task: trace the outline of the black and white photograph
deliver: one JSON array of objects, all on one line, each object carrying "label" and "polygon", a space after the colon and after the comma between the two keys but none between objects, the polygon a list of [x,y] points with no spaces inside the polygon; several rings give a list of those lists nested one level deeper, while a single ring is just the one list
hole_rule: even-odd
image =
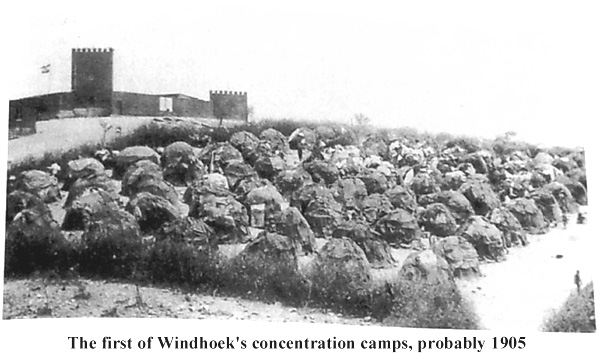
[{"label": "black and white photograph", "polygon": [[[95,339],[100,349],[128,349],[122,326],[144,325],[135,336],[156,335],[152,349],[192,349],[206,326],[242,325],[242,332],[212,330],[215,339],[229,337],[252,350],[363,350],[393,350],[386,358],[428,350],[445,350],[450,337],[450,349],[479,351],[532,349],[536,336],[545,347],[560,350],[557,337],[576,341],[596,332],[594,281],[598,271],[594,203],[597,187],[589,183],[597,139],[599,66],[597,12],[589,7],[545,2],[364,2],[166,2],[65,3],[6,6],[2,112],[9,122],[2,162],[6,169],[2,297],[2,330],[26,330],[67,324],[56,353],[93,347],[86,338]],[[160,334],[158,324],[179,321],[189,328]],[[305,328],[322,332],[299,339],[285,333]],[[371,336],[395,336],[397,346]]]}]

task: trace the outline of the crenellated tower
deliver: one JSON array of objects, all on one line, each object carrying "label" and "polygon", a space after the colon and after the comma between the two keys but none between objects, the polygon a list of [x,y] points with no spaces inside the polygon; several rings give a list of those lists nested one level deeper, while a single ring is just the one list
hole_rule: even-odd
[{"label": "crenellated tower", "polygon": [[210,91],[210,99],[213,111],[213,116],[218,119],[231,119],[248,121],[248,108],[247,93],[245,92],[229,91]]},{"label": "crenellated tower", "polygon": [[101,108],[109,110],[112,109],[113,85],[113,56],[114,52],[112,48],[74,48],[72,51],[72,90],[74,97],[74,108]]}]

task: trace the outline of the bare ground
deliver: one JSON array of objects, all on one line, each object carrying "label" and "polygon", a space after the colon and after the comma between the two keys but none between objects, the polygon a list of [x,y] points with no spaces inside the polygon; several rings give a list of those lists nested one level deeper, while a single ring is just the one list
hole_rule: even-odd
[{"label": "bare ground", "polygon": [[[121,127],[121,135],[126,135],[131,133],[142,125],[150,123],[156,117],[143,117],[114,116],[110,117],[82,118],[74,118],[51,120],[37,122],[37,133],[8,141],[8,164],[16,164],[30,157],[41,157],[46,153],[63,152],[87,144],[96,144],[102,141],[104,131],[100,122]],[[218,120],[198,118],[179,118],[185,121],[213,126],[217,124]],[[106,133],[106,141],[112,141],[118,134],[112,129]],[[225,126],[234,123],[233,121],[224,121]]]},{"label": "bare ground", "polygon": [[499,263],[489,263],[481,266],[483,277],[457,281],[463,294],[472,301],[480,318],[483,328],[492,330],[509,329],[524,331],[540,331],[545,318],[549,317],[551,312],[560,308],[571,292],[575,291],[574,274],[580,269],[583,285],[591,281],[595,263],[593,240],[590,226],[576,224],[573,219],[567,229],[554,229],[545,235],[529,236],[530,243],[527,247],[511,248],[506,261]]},{"label": "bare ground", "polygon": [[[100,120],[106,121],[109,125],[119,125],[122,129],[121,134],[128,134],[142,125],[150,122],[152,118],[146,117],[105,117],[103,118],[77,118],[42,121],[36,123],[37,133],[15,139],[9,141],[8,150],[8,162],[16,164],[30,157],[42,157],[45,153],[62,152],[89,143],[99,143],[102,139],[103,133],[103,129],[100,124]],[[107,140],[113,139],[116,135],[115,131],[111,130],[107,132]]]},{"label": "bare ground", "polygon": [[3,319],[10,319],[51,317],[55,318],[74,317],[83,318],[116,317],[129,318],[156,318],[217,319],[287,322],[326,323],[361,325],[373,325],[371,319],[352,318],[318,309],[308,308],[293,308],[276,303],[270,304],[247,299],[189,293],[171,288],[149,287],[140,287],[130,284],[85,279],[59,280],[39,277],[30,279],[5,280],[4,290]]}]

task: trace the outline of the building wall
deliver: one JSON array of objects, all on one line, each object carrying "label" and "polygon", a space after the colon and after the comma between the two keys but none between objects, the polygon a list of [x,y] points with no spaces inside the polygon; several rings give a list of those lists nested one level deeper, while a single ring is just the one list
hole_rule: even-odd
[{"label": "building wall", "polygon": [[211,102],[198,99],[190,97],[183,96],[174,97],[173,104],[173,110],[175,115],[183,117],[193,117],[212,118],[213,113],[212,108]]},{"label": "building wall", "polygon": [[9,127],[14,126],[15,122],[46,120],[54,118],[58,118],[59,112],[67,110],[71,110],[73,106],[73,97],[72,93],[64,92],[66,93],[56,93],[13,100],[9,101]]},{"label": "building wall", "polygon": [[[148,116],[169,116],[192,117],[199,117],[208,118],[212,117],[212,108],[210,102],[183,95],[153,95],[137,93],[123,92],[114,92],[113,99],[112,114],[117,115]],[[172,98],[173,112],[161,111],[160,102],[160,98]]]},{"label": "building wall", "polygon": [[36,132],[36,122],[61,117],[63,112],[72,108],[73,98],[71,93],[56,93],[31,97],[9,101],[9,139],[22,135],[30,134]]},{"label": "building wall", "polygon": [[[66,92],[43,95],[15,100],[11,100],[9,104],[9,127],[16,127],[17,123],[22,126],[24,122],[33,122],[41,120],[70,117],[94,117],[105,116],[111,113],[115,115],[146,116],[171,116],[211,118],[213,113],[211,102],[183,95],[156,95],[126,92],[115,92],[111,98],[113,101],[109,109],[94,107],[81,108],[75,107],[76,97],[74,93]],[[160,97],[172,99],[173,112],[165,112],[160,110]]]},{"label": "building wall", "polygon": [[125,92],[114,92],[112,108],[112,114],[117,115],[146,116],[158,116],[162,115],[159,108],[160,104],[160,96],[154,95]]},{"label": "building wall", "polygon": [[110,110],[112,106],[113,86],[113,48],[77,48],[72,50],[72,90],[74,94],[74,108],[102,108]]},{"label": "building wall", "polygon": [[217,91],[210,91],[210,100],[212,104],[213,116],[218,119],[231,119],[248,121],[248,111],[247,92]]}]

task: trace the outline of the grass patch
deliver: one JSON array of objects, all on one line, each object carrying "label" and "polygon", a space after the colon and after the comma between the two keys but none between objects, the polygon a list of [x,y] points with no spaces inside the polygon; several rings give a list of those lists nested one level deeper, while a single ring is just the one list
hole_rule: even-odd
[{"label": "grass patch", "polygon": [[99,143],[89,143],[61,152],[46,152],[42,157],[29,157],[15,164],[11,164],[8,170],[8,176],[13,175],[17,175],[24,171],[33,170],[41,170],[45,171],[47,167],[55,163],[59,165],[61,169],[57,176],[60,179],[64,179],[67,177],[68,167],[68,162],[80,158],[93,157],[96,151],[102,148]]},{"label": "grass patch", "polygon": [[5,275],[27,275],[36,271],[57,270],[62,269],[65,259],[68,259],[72,254],[62,234],[56,229],[50,231],[45,225],[33,224],[25,226],[16,224],[8,227],[6,232],[5,255]]},{"label": "grass patch", "polygon": [[315,262],[309,275],[311,291],[311,301],[317,305],[326,307],[335,311],[358,316],[364,316],[371,315],[372,310],[371,299],[373,284],[370,278],[363,279],[364,275],[356,272],[353,268],[342,263],[320,262]]},{"label": "grass patch", "polygon": [[542,329],[546,332],[581,332],[588,333],[596,331],[594,300],[594,294],[593,283],[589,283],[582,289],[581,293],[573,292],[559,310],[553,313],[545,322]]},{"label": "grass patch", "polygon": [[139,264],[144,264],[139,268],[143,270],[144,278],[148,281],[154,283],[164,283],[184,286],[188,288],[204,284],[215,287],[219,284],[218,279],[219,271],[223,262],[218,254],[207,248],[199,247],[191,243],[183,242],[174,242],[163,239],[159,239],[149,244],[145,252],[144,260]]},{"label": "grass patch", "polygon": [[307,302],[309,295],[309,289],[306,279],[300,274],[292,261],[282,257],[267,262],[262,255],[243,253],[226,262],[220,270],[221,290],[232,294],[252,296],[265,301],[278,301],[297,306]]},{"label": "grass patch", "polygon": [[479,319],[469,301],[462,297],[458,288],[453,281],[429,280],[418,278],[412,281],[402,276],[389,290],[393,296],[390,303],[377,303],[382,308],[389,308],[378,313],[385,316],[382,321],[385,325],[415,328],[471,329],[479,329]]}]

